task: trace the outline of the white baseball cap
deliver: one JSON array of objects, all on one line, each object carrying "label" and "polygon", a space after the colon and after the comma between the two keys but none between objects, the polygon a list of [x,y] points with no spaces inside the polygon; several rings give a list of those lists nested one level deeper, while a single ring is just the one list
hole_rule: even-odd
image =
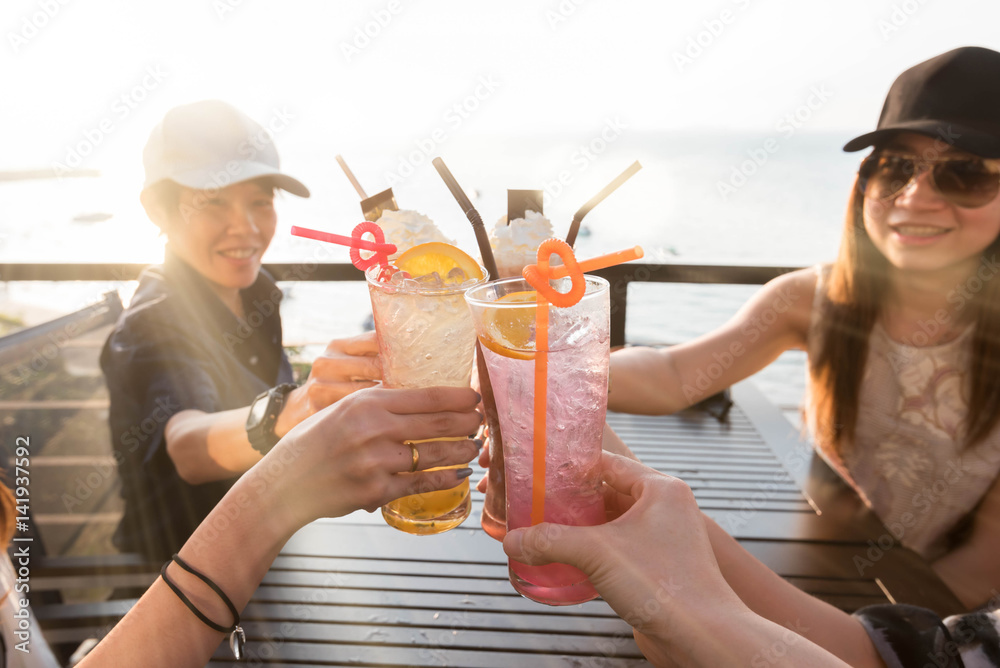
[{"label": "white baseball cap", "polygon": [[219,189],[235,183],[266,177],[277,187],[302,197],[310,197],[310,192],[300,181],[280,171],[280,160],[271,135],[264,127],[229,104],[218,100],[206,100],[176,107],[170,110],[152,132],[142,153],[145,175],[144,190],[168,179],[186,187],[202,190]]}]

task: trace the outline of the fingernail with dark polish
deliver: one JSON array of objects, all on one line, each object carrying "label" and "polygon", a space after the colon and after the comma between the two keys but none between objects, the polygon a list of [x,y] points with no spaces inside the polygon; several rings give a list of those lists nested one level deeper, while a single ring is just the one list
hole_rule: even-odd
[{"label": "fingernail with dark polish", "polygon": [[480,393],[476,393],[477,399],[477,404],[481,402],[482,400],[482,396]]},{"label": "fingernail with dark polish", "polygon": [[475,438],[473,439],[472,439],[477,448],[481,450],[484,444],[484,439],[479,438]]},{"label": "fingernail with dark polish", "polygon": [[473,468],[465,467],[467,468],[457,469],[456,471],[456,475],[459,479],[463,479],[471,476],[473,472]]}]

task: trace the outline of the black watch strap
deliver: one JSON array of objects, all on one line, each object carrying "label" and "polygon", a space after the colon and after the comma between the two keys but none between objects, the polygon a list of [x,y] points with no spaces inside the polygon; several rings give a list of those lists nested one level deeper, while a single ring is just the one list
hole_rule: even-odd
[{"label": "black watch strap", "polygon": [[249,442],[255,450],[265,455],[275,446],[279,439],[275,432],[276,423],[284,405],[287,395],[299,386],[291,383],[279,385],[260,394],[250,406],[250,410],[246,423],[246,429]]}]

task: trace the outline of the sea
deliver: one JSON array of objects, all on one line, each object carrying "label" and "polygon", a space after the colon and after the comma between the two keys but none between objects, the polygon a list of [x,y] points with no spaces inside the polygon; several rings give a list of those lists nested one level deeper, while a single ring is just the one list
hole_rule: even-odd
[{"label": "sea", "polygon": [[[471,254],[478,254],[470,224],[430,163],[433,157],[442,157],[490,228],[506,211],[506,189],[543,189],[545,211],[559,236],[564,236],[575,211],[636,160],[643,168],[586,216],[575,250],[580,259],[637,245],[644,249],[645,261],[688,264],[807,266],[834,259],[847,200],[859,157],[840,151],[851,132],[795,133],[793,128],[767,133],[624,131],[609,119],[590,133],[510,137],[458,136],[439,142],[423,138],[313,142],[281,146],[284,168],[309,186],[314,196],[306,200],[284,194],[278,200],[279,227],[265,262],[349,262],[346,250],[289,235],[292,224],[346,234],[362,219],[359,198],[333,158],[342,154],[369,195],[391,186],[399,206],[431,216],[445,234]],[[142,165],[108,165],[99,176],[0,181],[0,262],[160,262],[165,242],[138,204]],[[670,284],[633,284],[630,288],[626,338],[632,344],[687,341],[726,322],[759,287]],[[301,283],[283,284],[287,296],[282,308],[286,342],[308,357],[318,354],[329,339],[362,332],[370,309],[365,283]],[[135,283],[5,282],[0,275],[0,314],[30,313],[25,322],[82,308],[108,290],[116,290],[128,301]],[[753,379],[773,401],[791,413],[802,398],[805,354],[790,350]]]}]

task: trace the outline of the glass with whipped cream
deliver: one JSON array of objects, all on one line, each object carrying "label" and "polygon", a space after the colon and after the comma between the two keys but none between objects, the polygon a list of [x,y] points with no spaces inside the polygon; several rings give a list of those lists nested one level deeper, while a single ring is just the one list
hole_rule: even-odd
[{"label": "glass with whipped cream", "polygon": [[498,220],[490,234],[490,242],[499,273],[499,278],[520,277],[524,266],[535,263],[537,250],[541,242],[554,236],[552,224],[543,214],[532,210],[527,210],[524,218],[518,218],[508,221],[507,215]]}]

